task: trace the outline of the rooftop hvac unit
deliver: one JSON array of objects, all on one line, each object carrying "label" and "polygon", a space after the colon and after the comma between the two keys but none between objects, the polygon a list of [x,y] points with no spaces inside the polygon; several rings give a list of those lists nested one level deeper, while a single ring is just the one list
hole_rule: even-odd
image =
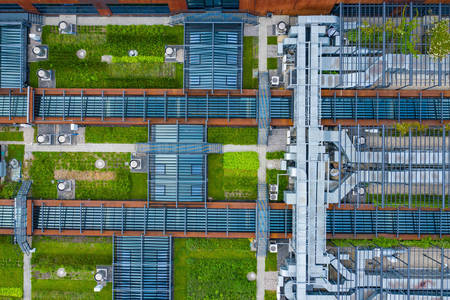
[{"label": "rooftop hvac unit", "polygon": [[272,76],[271,79],[271,85],[274,86],[279,86],[280,83],[279,76]]},{"label": "rooftop hvac unit", "polygon": [[276,193],[271,193],[269,196],[269,200],[272,201],[277,201],[278,199],[278,194]]},{"label": "rooftop hvac unit", "polygon": [[71,135],[66,134],[62,134],[58,136],[57,140],[59,144],[71,144]]},{"label": "rooftop hvac unit", "polygon": [[47,134],[41,134],[37,136],[37,140],[38,144],[51,144],[51,135]]},{"label": "rooftop hvac unit", "polygon": [[98,267],[94,276],[95,281],[100,282],[105,282],[107,281],[108,273],[108,269],[106,268],[100,268]]},{"label": "rooftop hvac unit", "polygon": [[32,54],[38,58],[46,58],[47,56],[48,51],[47,47],[41,46],[34,46],[32,49]]},{"label": "rooftop hvac unit", "polygon": [[278,186],[275,184],[270,184],[269,187],[269,191],[272,193],[277,193],[278,191]]},{"label": "rooftop hvac unit", "polygon": [[57,189],[60,191],[65,191],[63,192],[71,191],[72,189],[72,185],[70,181],[59,181],[57,184]]},{"label": "rooftop hvac unit", "polygon": [[167,48],[166,46],[165,53],[165,57],[168,58],[175,58],[177,52],[175,48],[168,46]]},{"label": "rooftop hvac unit", "polygon": [[286,34],[288,30],[288,26],[287,25],[284,21],[280,21],[276,26],[276,31],[277,35],[284,35]]},{"label": "rooftop hvac unit", "polygon": [[353,143],[356,144],[364,145],[366,142],[366,138],[363,136],[357,137],[359,136],[353,136]]},{"label": "rooftop hvac unit", "polygon": [[278,251],[278,249],[276,241],[270,241],[269,250],[270,253],[277,253]]},{"label": "rooftop hvac unit", "polygon": [[58,29],[60,34],[76,34],[76,25],[74,24],[69,24],[69,23],[65,21],[62,21],[58,23]]},{"label": "rooftop hvac unit", "polygon": [[51,81],[52,79],[52,70],[39,69],[37,72],[37,75],[40,80],[45,81]]},{"label": "rooftop hvac unit", "polygon": [[360,188],[355,188],[353,191],[353,195],[355,196],[359,194],[361,196],[365,194],[365,188],[363,187],[358,187]]},{"label": "rooftop hvac unit", "polygon": [[130,169],[137,170],[141,170],[142,168],[142,163],[141,159],[132,159],[130,162]]}]

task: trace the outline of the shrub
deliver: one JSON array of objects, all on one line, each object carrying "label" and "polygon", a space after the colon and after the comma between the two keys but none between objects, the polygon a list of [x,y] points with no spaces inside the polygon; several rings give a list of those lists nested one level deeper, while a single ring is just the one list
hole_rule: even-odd
[{"label": "shrub", "polygon": [[136,56],[132,57],[128,56],[121,56],[119,57],[115,56],[111,59],[113,63],[161,63],[165,62],[163,57],[155,56]]},{"label": "shrub", "polygon": [[224,169],[241,170],[258,170],[259,166],[258,154],[255,152],[229,152],[224,154],[223,165]]},{"label": "shrub", "polygon": [[5,297],[11,297],[18,298],[22,298],[23,294],[23,292],[22,288],[10,287],[0,287],[0,296]]},{"label": "shrub", "polygon": [[87,126],[85,134],[86,142],[89,143],[138,143],[147,142],[148,138],[148,131],[147,127],[113,127]]},{"label": "shrub", "polygon": [[427,53],[434,58],[440,60],[444,59],[448,55],[450,54],[450,42],[449,23],[449,19],[444,19],[435,23],[433,28],[428,31],[428,33],[430,36],[430,47]]}]

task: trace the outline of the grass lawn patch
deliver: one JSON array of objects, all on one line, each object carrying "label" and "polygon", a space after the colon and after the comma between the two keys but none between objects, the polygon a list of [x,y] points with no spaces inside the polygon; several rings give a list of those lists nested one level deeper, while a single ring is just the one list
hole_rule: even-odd
[{"label": "grass lawn patch", "polygon": [[18,299],[22,298],[23,290],[22,291],[23,283],[23,256],[21,251],[17,245],[12,244],[12,236],[0,236],[0,298],[4,297],[7,299]]},{"label": "grass lawn patch", "polygon": [[276,295],[276,291],[272,291],[266,290],[265,293],[264,300],[275,300],[277,299]]},{"label": "grass lawn patch", "polygon": [[[284,191],[287,190],[289,182],[288,177],[289,176],[279,176],[278,199],[281,203],[284,199]],[[266,180],[268,185],[271,184],[277,184],[277,178],[278,174],[286,174],[286,171],[271,169],[267,169],[266,174]]]},{"label": "grass lawn patch", "polygon": [[131,184],[131,189],[129,195],[129,199],[138,200],[147,199],[147,174],[145,173],[132,173],[130,174]]},{"label": "grass lawn patch", "polygon": [[259,167],[259,163],[258,154],[255,152],[230,152],[224,154],[224,161],[223,165],[224,169],[241,170],[257,171]]},{"label": "grass lawn patch", "polygon": [[[255,164],[259,164],[259,161],[254,161],[247,166],[248,169],[229,169],[224,167],[224,155],[231,154],[230,152],[225,154],[212,154],[208,155],[208,197],[217,200],[233,200],[237,199],[242,200],[255,200],[257,197],[257,167],[255,171]],[[231,167],[235,167],[233,162],[228,163]],[[254,153],[253,158],[255,154],[257,160],[257,154]]]},{"label": "grass lawn patch", "polygon": [[272,160],[273,159],[283,159],[284,157],[285,152],[283,151],[279,151],[275,152],[267,152],[266,155],[266,159]]},{"label": "grass lawn patch", "polygon": [[258,89],[258,78],[253,78],[253,69],[258,69],[258,37],[245,36],[243,40],[243,89]]},{"label": "grass lawn patch", "polygon": [[[95,282],[92,277],[95,272],[96,265],[112,265],[112,243],[111,238],[78,237],[74,238],[68,237],[35,237],[33,240],[33,246],[38,250],[33,254],[32,261],[32,287],[33,299],[111,299],[111,283],[108,283],[106,287],[99,293],[93,293]],[[57,277],[56,272],[60,267],[64,267],[67,273],[66,277],[62,279]]]},{"label": "grass lawn patch", "polygon": [[258,142],[258,127],[245,127],[241,128],[225,127],[208,127],[208,142],[211,143],[229,144],[240,145],[256,145]]},{"label": "grass lawn patch", "polygon": [[268,36],[267,39],[267,44],[270,45],[277,45],[277,36]]},{"label": "grass lawn patch", "polygon": [[256,272],[256,258],[255,253],[250,251],[248,239],[206,239],[196,238],[188,239],[176,238],[174,242],[174,298],[178,300],[217,299],[231,299],[235,300],[244,299],[254,299],[256,292],[256,281],[250,282],[246,279],[246,274],[251,271]]},{"label": "grass lawn patch", "polygon": [[19,131],[19,128],[15,127],[1,127],[0,130],[0,141],[23,141],[23,132]]},{"label": "grass lawn patch", "polygon": [[87,126],[85,134],[86,143],[127,143],[131,144],[138,143],[143,143],[147,142],[148,138],[148,127],[105,127]]},{"label": "grass lawn patch", "polygon": [[[77,180],[75,192],[77,199],[90,199],[94,200],[99,199],[119,200],[136,199],[141,196],[143,197],[139,199],[146,199],[146,193],[143,192],[143,176],[131,173],[126,163],[131,158],[129,153],[76,153],[35,152],[33,154],[34,158],[31,165],[29,174],[33,182],[32,194],[33,198],[51,199],[55,199],[57,196],[55,174],[55,170],[72,171],[84,171],[88,174],[93,172],[99,176],[106,172],[113,172],[114,178],[102,180],[93,179],[87,180]],[[106,167],[100,170],[95,168],[94,164],[97,159],[103,159],[106,163]],[[133,185],[137,189],[132,191]]]},{"label": "grass lawn patch", "polygon": [[24,145],[8,145],[8,148],[7,160],[11,160],[14,158],[21,162],[23,162],[24,158]]},{"label": "grass lawn patch", "polygon": [[[78,26],[76,35],[60,35],[56,26],[44,26],[42,36],[42,43],[48,45],[50,53],[48,60],[30,63],[30,86],[37,87],[37,78],[36,73],[39,68],[55,70],[56,84],[58,88],[182,88],[183,82],[183,65],[176,63],[163,63],[165,44],[183,45],[183,26],[145,25],[133,25],[127,26],[109,25],[107,26]],[[113,55],[113,63],[100,62],[103,55]],[[80,48],[86,50],[86,58],[82,59],[77,58],[76,53]],[[127,57],[130,49],[138,50],[138,57],[134,58]]]},{"label": "grass lawn patch", "polygon": [[269,57],[271,58],[267,58],[267,67],[269,70],[273,70],[278,68],[278,60],[277,58]]},{"label": "grass lawn patch", "polygon": [[277,271],[277,253],[272,253],[268,252],[266,256],[265,263],[265,271]]}]

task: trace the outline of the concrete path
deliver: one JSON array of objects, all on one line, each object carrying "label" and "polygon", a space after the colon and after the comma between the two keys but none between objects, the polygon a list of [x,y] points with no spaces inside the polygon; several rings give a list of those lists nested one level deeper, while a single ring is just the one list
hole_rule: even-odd
[{"label": "concrete path", "polygon": [[23,132],[24,142],[26,144],[30,144],[34,142],[34,128],[30,126],[31,127],[25,127],[20,130]]},{"label": "concrete path", "polygon": [[[266,256],[258,255],[257,258],[257,295],[256,300],[264,300],[265,292],[265,260]],[[266,156],[267,146],[263,145],[256,146],[258,154],[259,159],[258,180],[258,184],[266,184],[266,169],[267,165]]]},{"label": "concrete path", "polygon": [[[81,26],[96,25],[98,26],[115,25],[169,25],[170,17],[149,17],[127,16],[112,16],[108,17],[94,16],[76,16],[76,24]],[[44,19],[44,24],[57,26],[61,19],[59,16],[45,16]]]},{"label": "concrete path", "polygon": [[264,277],[265,285],[265,290],[267,290],[276,291],[277,287],[278,276],[278,272],[276,271],[272,271],[268,272],[265,272],[265,279]]},{"label": "concrete path", "polygon": [[136,152],[136,144],[91,144],[65,145],[40,145],[35,143],[30,145],[25,145],[25,152]]},{"label": "concrete path", "polygon": [[23,141],[0,141],[0,144],[9,145],[23,145],[26,143]]},{"label": "concrete path", "polygon": [[267,72],[267,29],[268,23],[266,18],[264,17],[259,17],[258,22],[259,20],[259,41],[258,50],[259,68],[259,72]]},{"label": "concrete path", "polygon": [[223,152],[258,152],[258,145],[233,145],[229,144],[227,145],[223,145]]},{"label": "concrete path", "polygon": [[30,255],[23,255],[23,299],[26,300],[31,300],[32,285],[31,282],[31,258],[32,254],[30,252]]},{"label": "concrete path", "polygon": [[257,287],[257,295],[256,299],[259,300],[264,300],[265,292],[265,256],[257,256],[257,277],[256,281]]}]

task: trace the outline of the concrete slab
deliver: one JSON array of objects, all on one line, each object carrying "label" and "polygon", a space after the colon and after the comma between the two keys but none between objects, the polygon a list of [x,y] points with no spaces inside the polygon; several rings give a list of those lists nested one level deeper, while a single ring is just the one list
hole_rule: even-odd
[{"label": "concrete slab", "polygon": [[265,283],[265,290],[276,291],[277,287],[278,277],[278,272],[276,271],[273,271],[269,272],[265,272],[264,285]]},{"label": "concrete slab", "polygon": [[259,30],[258,26],[247,24],[245,24],[244,27],[244,36],[258,36],[259,34]]}]

